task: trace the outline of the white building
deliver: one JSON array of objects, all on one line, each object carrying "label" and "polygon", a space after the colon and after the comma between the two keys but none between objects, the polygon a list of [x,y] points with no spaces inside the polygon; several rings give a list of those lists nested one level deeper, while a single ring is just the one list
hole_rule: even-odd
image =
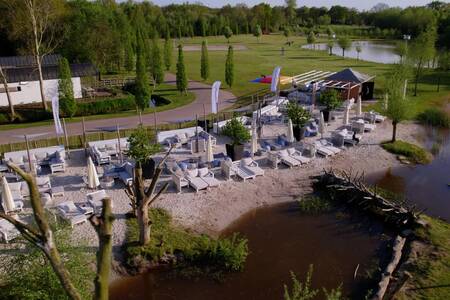
[{"label": "white building", "polygon": [[[27,104],[36,102],[40,103],[41,99],[38,70],[35,65],[33,57],[29,56],[15,56],[13,57],[0,57],[0,63],[6,75],[8,83],[8,87],[13,105]],[[48,101],[58,94],[58,62],[61,56],[57,55],[49,55],[44,57],[42,65],[42,69],[44,81],[44,92]],[[70,64],[72,77],[73,89],[75,98],[81,98],[82,94],[81,77],[97,75],[97,71],[92,64],[87,63],[85,64]],[[0,106],[8,106],[7,96],[3,84],[0,84]]]}]

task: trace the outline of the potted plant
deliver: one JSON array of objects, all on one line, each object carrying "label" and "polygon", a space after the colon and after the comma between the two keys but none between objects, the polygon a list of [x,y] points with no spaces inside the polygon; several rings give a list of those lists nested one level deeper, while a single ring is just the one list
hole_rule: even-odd
[{"label": "potted plant", "polygon": [[243,157],[244,149],[244,143],[250,141],[251,136],[248,130],[237,118],[238,117],[234,117],[223,127],[222,132],[225,136],[227,136],[232,140],[232,144],[226,144],[226,148],[227,154],[233,161],[239,160]]},{"label": "potted plant", "polygon": [[297,141],[300,141],[304,136],[305,130],[305,126],[311,117],[310,113],[306,110],[296,103],[292,102],[289,102],[287,106],[287,114],[290,120],[292,121],[293,125],[293,130],[294,136]]},{"label": "potted plant", "polygon": [[341,99],[340,95],[338,91],[334,89],[329,89],[321,93],[319,100],[320,103],[326,107],[323,111],[322,110],[325,122],[329,122],[329,117],[330,111],[331,111],[337,108],[341,105]]},{"label": "potted plant", "polygon": [[150,179],[153,177],[155,169],[155,161],[150,157],[153,155],[161,151],[161,146],[157,144],[150,143],[151,139],[146,129],[140,124],[139,127],[132,133],[128,139],[129,143],[129,150],[127,151],[127,155],[135,160],[135,167],[141,171],[144,179]]}]

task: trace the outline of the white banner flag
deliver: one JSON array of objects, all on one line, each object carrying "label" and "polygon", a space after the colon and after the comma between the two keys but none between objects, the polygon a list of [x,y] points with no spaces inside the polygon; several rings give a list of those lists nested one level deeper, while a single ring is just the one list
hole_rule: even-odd
[{"label": "white banner flag", "polygon": [[217,81],[213,83],[211,91],[211,107],[212,113],[217,113],[218,111],[219,94],[221,82],[219,81]]},{"label": "white banner flag", "polygon": [[271,85],[271,91],[273,92],[277,92],[277,88],[279,80],[280,73],[281,69],[281,67],[277,66],[273,71]]},{"label": "white banner flag", "polygon": [[56,133],[58,135],[63,134],[63,130],[59,117],[59,100],[58,95],[56,95],[51,99],[52,103],[52,108],[54,121]]}]

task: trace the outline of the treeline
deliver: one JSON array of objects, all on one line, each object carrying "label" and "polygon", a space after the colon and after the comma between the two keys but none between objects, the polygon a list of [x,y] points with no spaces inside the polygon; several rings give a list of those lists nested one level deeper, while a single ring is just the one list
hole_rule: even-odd
[{"label": "treeline", "polygon": [[[185,4],[160,7],[149,2],[136,2],[130,1],[117,3],[113,0],[90,1],[86,0],[42,0],[50,2],[60,13],[61,41],[55,50],[74,62],[92,61],[104,72],[135,66],[136,34],[137,27],[148,40],[155,38],[180,38],[198,36],[213,36],[222,35],[231,30],[233,34],[251,34],[259,27],[264,34],[288,29],[295,34],[305,34],[311,31],[322,32],[331,26],[336,34],[376,37],[401,38],[403,34],[410,34],[413,38],[430,25],[436,27],[438,32],[437,47],[450,47],[450,4],[435,1],[424,7],[392,8],[378,5],[370,11],[361,11],[337,5],[330,8],[320,7],[296,7],[296,1],[286,0],[285,6],[273,6],[263,3],[251,7],[241,4],[234,6],[227,5],[221,8],[210,8],[200,4]],[[0,48],[0,55],[14,55],[27,48],[26,41],[19,35],[10,34],[17,25],[8,19],[9,9],[3,9],[0,1],[0,17],[2,21],[0,28],[0,43],[5,46]],[[351,30],[338,25],[359,25]]]}]

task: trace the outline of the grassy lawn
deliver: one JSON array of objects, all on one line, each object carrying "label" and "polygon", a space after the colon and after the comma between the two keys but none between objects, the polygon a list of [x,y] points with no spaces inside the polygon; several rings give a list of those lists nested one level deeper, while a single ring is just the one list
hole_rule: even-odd
[{"label": "grassy lawn", "polygon": [[416,145],[402,141],[395,141],[394,143],[390,142],[382,144],[383,149],[391,153],[398,155],[405,156],[409,160],[414,163],[425,164],[431,161],[430,155],[427,151]]},{"label": "grassy lawn", "polygon": [[[162,84],[155,90],[154,94],[165,98],[171,102],[167,104],[162,106],[155,107],[157,112],[169,110],[185,105],[189,104],[195,100],[195,93],[189,92],[185,95],[179,93],[174,85]],[[85,120],[92,120],[103,119],[118,118],[136,115],[136,110],[132,108],[132,110],[109,114],[94,115],[85,117]],[[44,121],[30,123],[12,124],[6,124],[0,126],[0,130],[6,130],[39,126],[49,125],[53,125],[53,120],[48,120]],[[74,117],[65,121],[69,123],[72,122],[81,122],[82,117]],[[142,114],[148,114],[153,113],[153,108],[147,108]]]},{"label": "grassy lawn", "polygon": [[[284,45],[286,38],[282,35],[264,35],[259,44],[256,38],[250,35],[232,36],[230,45],[236,44],[245,45],[249,50],[235,51],[234,55],[235,75],[235,83],[230,90],[238,97],[261,89],[269,89],[269,85],[252,83],[249,81],[263,75],[270,75],[276,65],[282,67],[281,74],[287,76],[297,75],[311,70],[338,71],[349,67],[361,72],[376,76],[375,81],[375,97],[382,97],[386,73],[389,69],[390,65],[362,61],[336,56],[330,56],[324,51],[317,51],[306,49],[301,49],[300,46],[306,44],[306,39],[302,37],[290,37],[289,39],[295,43],[290,47]],[[418,97],[410,97],[411,102],[409,118],[415,118],[417,114],[429,107],[445,104],[448,100],[450,95],[450,72],[444,72],[428,71],[418,84]],[[210,77],[206,82],[210,84],[216,80],[222,80],[222,88],[228,88],[225,83],[224,74],[226,51],[209,51],[210,67]],[[195,80],[201,80],[200,73],[200,51],[184,52],[187,73],[189,78]],[[208,37],[208,44],[213,45],[226,45],[227,41],[223,36]],[[200,44],[204,38],[182,39],[183,44]],[[440,93],[436,92],[437,77],[441,78]],[[413,85],[411,81],[407,94],[412,95]],[[281,56],[281,47],[285,47],[285,55]],[[175,63],[170,71],[175,72]],[[174,63],[176,60],[176,52],[174,52]],[[321,42],[326,40],[317,40]]]},{"label": "grassy lawn", "polygon": [[408,299],[426,299],[431,300],[446,299],[450,299],[450,225],[449,223],[425,216],[423,217],[430,225],[425,230],[421,229],[417,234],[432,245],[434,252],[418,257],[418,263],[412,271],[411,270],[413,283],[416,288],[412,290],[408,290]]}]

